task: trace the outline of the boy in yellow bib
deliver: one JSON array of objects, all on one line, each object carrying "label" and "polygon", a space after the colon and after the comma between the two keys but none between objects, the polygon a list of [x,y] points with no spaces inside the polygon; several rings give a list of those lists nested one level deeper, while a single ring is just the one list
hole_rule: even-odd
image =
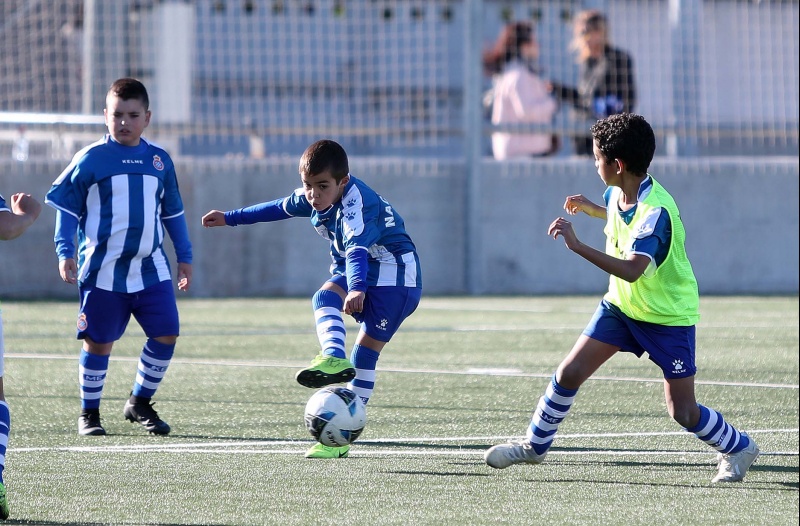
[{"label": "boy in yellow bib", "polygon": [[681,426],[718,451],[718,472],[711,482],[740,482],[760,452],[754,441],[725,421],[721,413],[697,403],[695,396],[695,325],[699,318],[699,295],[696,281],[684,247],[685,233],[678,209],[672,197],[647,171],[655,151],[655,138],[651,126],[639,115],[622,113],[598,121],[591,128],[595,166],[607,188],[604,194],[605,206],[597,205],[581,195],[567,197],[564,207],[570,216],[580,212],[605,220],[606,250],[602,252],[582,243],[577,237],[570,221],[559,217],[549,227],[548,234],[554,238],[562,237],[568,249],[610,274],[609,288],[591,320],[567,356],[559,366],[534,412],[525,440],[496,445],[486,452],[485,461],[489,466],[500,469],[519,463],[538,464],[544,460],[560,423],[566,417],[580,386],[604,363],[619,351],[645,355],[663,370],[666,403],[669,414]]}]

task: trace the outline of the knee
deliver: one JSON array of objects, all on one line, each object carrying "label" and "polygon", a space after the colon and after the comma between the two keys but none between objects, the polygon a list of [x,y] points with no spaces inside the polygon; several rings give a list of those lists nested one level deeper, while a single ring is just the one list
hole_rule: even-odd
[{"label": "knee", "polygon": [[578,389],[586,379],[585,373],[580,365],[575,362],[569,362],[571,363],[561,365],[556,372],[556,378],[559,385],[567,389]]},{"label": "knee", "polygon": [[681,406],[671,405],[668,406],[668,411],[673,420],[681,426],[688,429],[693,428],[697,425],[700,417],[699,407],[695,404]]},{"label": "knee", "polygon": [[176,335],[172,335],[170,336],[162,336],[153,338],[155,341],[164,345],[175,345],[177,341],[178,336]]}]

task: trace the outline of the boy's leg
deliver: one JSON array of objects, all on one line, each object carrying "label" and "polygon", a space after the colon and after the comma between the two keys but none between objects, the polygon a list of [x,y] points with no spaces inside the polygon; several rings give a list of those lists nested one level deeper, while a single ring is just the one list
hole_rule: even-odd
[{"label": "boy's leg", "polygon": [[700,417],[696,426],[686,429],[701,440],[718,451],[717,460],[718,473],[711,482],[737,482],[743,480],[748,470],[760,454],[757,444],[745,433],[740,431],[725,421],[721,413],[699,404]]},{"label": "boy's leg", "polygon": [[[369,401],[375,385],[376,367],[381,352],[388,341],[399,328],[400,324],[415,310],[419,303],[421,295],[421,289],[402,287],[371,287],[367,293],[364,309],[360,316],[361,328],[351,354],[351,360],[355,367],[355,377],[348,383],[347,388],[353,390],[365,404]],[[345,458],[349,453],[349,446],[333,448],[320,444],[316,444],[306,452],[306,458]],[[387,340],[376,339],[376,333]]]},{"label": "boy's leg", "polygon": [[179,332],[179,319],[172,281],[163,281],[140,292],[134,304],[133,315],[141,326],[148,337],[140,355],[137,373],[130,396],[122,411],[126,419],[141,424],[149,433],[165,435],[171,431],[170,426],[159,417],[151,401],[164,377],[173,357],[176,342]]},{"label": "boy's leg", "polygon": [[356,375],[347,387],[355,392],[366,405],[372,395],[375,384],[377,363],[384,347],[399,329],[404,320],[412,314],[418,306],[421,298],[421,289],[405,287],[370,287],[368,291],[361,322],[361,329],[351,353],[351,360],[355,367]]},{"label": "boy's leg", "polygon": [[[106,431],[101,424],[99,410],[103,390],[107,374],[110,355],[110,344],[99,346],[86,339],[79,358],[79,380],[81,404],[81,413],[78,419],[78,435],[95,436],[105,435]],[[95,354],[89,351],[102,351],[105,354]]]},{"label": "boy's leg", "polygon": [[351,353],[351,360],[355,367],[356,373],[355,378],[348,383],[347,388],[355,392],[366,405],[371,397],[374,389],[376,374],[376,367],[380,356],[380,352],[385,344],[384,342],[379,342],[367,336],[371,342],[364,341],[366,338],[361,338],[362,344],[357,343],[354,347]]},{"label": "boy's leg", "polygon": [[316,330],[321,349],[319,354],[312,360],[310,366],[299,371],[296,375],[297,382],[306,387],[313,388],[320,388],[330,384],[347,382],[355,376],[355,370],[352,363],[346,358],[345,347],[346,330],[342,316],[346,283],[342,276],[336,276],[324,284],[322,288],[316,292],[312,299]]},{"label": "boy's leg", "polygon": [[3,474],[5,467],[5,458],[8,442],[10,427],[10,409],[4,397],[4,387],[3,383],[4,367],[4,350],[3,327],[2,319],[0,316],[0,520],[4,520],[8,518],[10,512],[7,499],[6,490],[3,479]]},{"label": "boy's leg", "polygon": [[8,518],[9,514],[9,509],[5,487],[2,475],[5,467],[5,456],[7,448],[10,428],[10,412],[9,407],[4,398],[2,386],[2,376],[0,376],[0,519],[4,520]]},{"label": "boy's leg", "polygon": [[620,349],[616,346],[604,343],[582,334],[570,353],[562,362],[535,408],[526,435],[526,439],[521,441],[513,440],[506,444],[499,444],[486,451],[483,459],[490,467],[501,469],[520,463],[538,464],[543,461],[551,445],[560,424],[566,417],[574,402],[579,387],[604,363]]},{"label": "boy's leg", "polygon": [[114,343],[124,332],[130,318],[130,310],[129,295],[88,287],[80,289],[81,302],[76,327],[76,338],[83,340],[79,361],[79,378],[81,410],[78,420],[78,435],[101,436],[107,434],[101,423],[99,410],[108,369],[109,359]]}]

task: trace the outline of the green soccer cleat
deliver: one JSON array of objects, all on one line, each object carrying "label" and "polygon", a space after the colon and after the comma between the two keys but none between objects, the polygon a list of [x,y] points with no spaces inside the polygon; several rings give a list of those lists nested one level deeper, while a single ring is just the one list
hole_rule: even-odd
[{"label": "green soccer cleat", "polygon": [[331,384],[348,382],[354,378],[356,374],[353,364],[347,359],[319,354],[312,361],[310,367],[300,370],[296,375],[297,382],[306,387],[313,388],[320,388]]},{"label": "green soccer cleat", "polygon": [[332,447],[326,446],[320,443],[317,443],[308,450],[305,454],[305,458],[322,458],[326,459],[333,458],[344,458],[348,456],[350,447],[349,445],[340,447]]},{"label": "green soccer cleat", "polygon": [[6,489],[3,483],[0,482],[0,520],[6,520],[9,516],[9,509],[7,497],[6,493]]}]

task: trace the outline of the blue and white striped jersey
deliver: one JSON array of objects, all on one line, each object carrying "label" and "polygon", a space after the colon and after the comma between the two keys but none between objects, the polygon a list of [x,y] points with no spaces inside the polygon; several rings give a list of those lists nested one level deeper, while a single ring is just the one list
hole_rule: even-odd
[{"label": "blue and white striped jersey", "polygon": [[[169,264],[163,245],[166,224],[174,245],[179,262],[191,263],[192,249],[188,238],[183,205],[179,190],[173,161],[164,149],[142,139],[137,147],[122,146],[107,136],[80,150],[55,181],[45,197],[45,203],[77,219],[78,264],[78,283],[116,292],[136,292],[159,282],[171,279]],[[73,235],[61,236],[56,231],[56,248],[59,258],[74,257]]]},{"label": "blue and white striped jersey", "polygon": [[367,286],[401,286],[421,288],[422,284],[419,259],[413,242],[406,231],[403,219],[388,202],[365,183],[351,175],[341,200],[324,212],[317,212],[306,199],[303,188],[299,188],[291,195],[284,199],[282,205],[285,212],[291,216],[310,217],[312,225],[321,236],[329,241],[332,259],[331,274],[346,275],[346,258],[348,253],[356,249],[366,249],[368,256]]},{"label": "blue and white striped jersey", "polygon": [[6,203],[3,196],[1,194],[0,197],[0,211],[11,211],[9,207]]}]

